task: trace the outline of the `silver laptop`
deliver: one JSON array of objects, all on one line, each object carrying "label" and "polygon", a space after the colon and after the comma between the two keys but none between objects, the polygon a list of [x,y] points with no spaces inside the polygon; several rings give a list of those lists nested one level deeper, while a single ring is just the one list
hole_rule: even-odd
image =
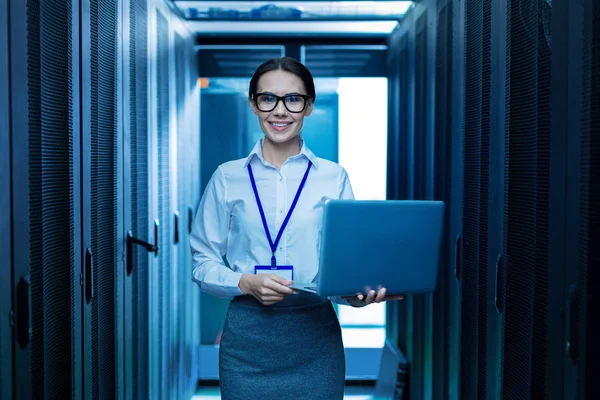
[{"label": "silver laptop", "polygon": [[367,293],[368,289],[387,288],[387,294],[412,294],[433,292],[436,288],[443,231],[445,204],[440,201],[390,200],[329,200],[325,205],[321,238],[319,272],[315,282],[293,282],[291,288],[323,296],[353,296],[357,293]]}]

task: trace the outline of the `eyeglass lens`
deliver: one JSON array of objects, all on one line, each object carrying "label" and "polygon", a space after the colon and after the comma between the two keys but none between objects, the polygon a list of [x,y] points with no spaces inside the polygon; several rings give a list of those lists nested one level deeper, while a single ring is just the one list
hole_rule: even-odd
[{"label": "eyeglass lens", "polygon": [[[279,100],[277,96],[265,94],[267,95],[262,94],[257,96],[256,102],[258,110],[265,112],[271,111],[275,109],[277,105]],[[293,112],[302,112],[305,107],[305,100],[303,97],[296,95],[288,95],[284,97],[284,104],[288,111]]]}]

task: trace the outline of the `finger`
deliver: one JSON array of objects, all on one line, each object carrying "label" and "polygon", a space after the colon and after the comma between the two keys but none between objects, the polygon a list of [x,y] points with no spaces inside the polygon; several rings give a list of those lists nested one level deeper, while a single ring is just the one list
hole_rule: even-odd
[{"label": "finger", "polygon": [[269,302],[277,302],[283,300],[285,297],[285,295],[277,294],[270,294],[268,295],[260,295],[257,297],[260,301],[264,303]]},{"label": "finger", "polygon": [[368,293],[365,303],[370,304],[374,301],[376,294],[377,293],[373,290],[370,290]]},{"label": "finger", "polygon": [[261,286],[256,292],[257,296],[261,298],[272,297],[282,297],[282,294],[266,286]]},{"label": "finger", "polygon": [[359,301],[363,301],[365,296],[361,293],[357,293],[356,297]]},{"label": "finger", "polygon": [[288,287],[292,284],[292,281],[288,280],[277,275],[272,274],[268,276],[271,278],[271,283],[273,284],[267,285],[271,288],[279,293],[285,294],[289,294],[294,293],[294,290]]},{"label": "finger", "polygon": [[364,301],[360,300],[355,296],[351,298],[348,301],[349,304],[354,307],[362,307],[366,305]]},{"label": "finger", "polygon": [[292,283],[292,281],[286,279],[280,276],[273,274],[269,274],[269,278],[283,286],[290,286]]},{"label": "finger", "polygon": [[261,300],[263,302],[270,302],[272,303],[282,301],[284,298],[284,296],[264,296],[266,297],[262,297]]},{"label": "finger", "polygon": [[386,288],[381,288],[377,294],[375,301],[377,303],[379,303],[384,300],[386,293]]},{"label": "finger", "polygon": [[264,284],[265,286],[266,287],[274,291],[279,294],[292,294],[294,291],[290,287],[283,285],[276,281],[271,279],[267,279]]}]

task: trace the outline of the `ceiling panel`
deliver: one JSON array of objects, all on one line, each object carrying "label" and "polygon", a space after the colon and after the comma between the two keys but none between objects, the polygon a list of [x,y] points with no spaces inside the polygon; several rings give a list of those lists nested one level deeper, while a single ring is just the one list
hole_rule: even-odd
[{"label": "ceiling panel", "polygon": [[[303,46],[301,50],[301,61],[307,66],[315,78],[330,77],[374,77],[385,76],[385,56],[386,46]],[[285,46],[197,46],[200,76],[207,77],[231,77],[242,78],[251,77],[257,67],[268,59],[285,55]]]},{"label": "ceiling panel", "polygon": [[285,50],[284,46],[197,46],[197,50],[200,76],[207,77],[251,77],[258,66],[268,59],[275,57],[280,57],[284,55]]},{"label": "ceiling panel", "polygon": [[386,46],[306,46],[304,50],[303,62],[315,77],[373,77],[386,76],[385,71],[385,56]]},{"label": "ceiling panel", "polygon": [[298,2],[282,1],[184,1],[178,0],[174,2],[188,20],[207,21],[341,21],[376,21],[380,20],[397,21],[405,14],[412,4],[412,1],[302,1]]}]

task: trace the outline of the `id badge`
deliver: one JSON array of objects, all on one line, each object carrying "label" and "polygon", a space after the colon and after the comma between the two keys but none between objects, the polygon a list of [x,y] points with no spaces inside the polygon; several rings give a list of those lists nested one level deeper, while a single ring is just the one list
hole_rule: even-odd
[{"label": "id badge", "polygon": [[255,274],[274,274],[288,280],[293,280],[294,275],[293,272],[293,266],[290,265],[286,266],[275,266],[275,267],[263,265],[255,265]]}]

